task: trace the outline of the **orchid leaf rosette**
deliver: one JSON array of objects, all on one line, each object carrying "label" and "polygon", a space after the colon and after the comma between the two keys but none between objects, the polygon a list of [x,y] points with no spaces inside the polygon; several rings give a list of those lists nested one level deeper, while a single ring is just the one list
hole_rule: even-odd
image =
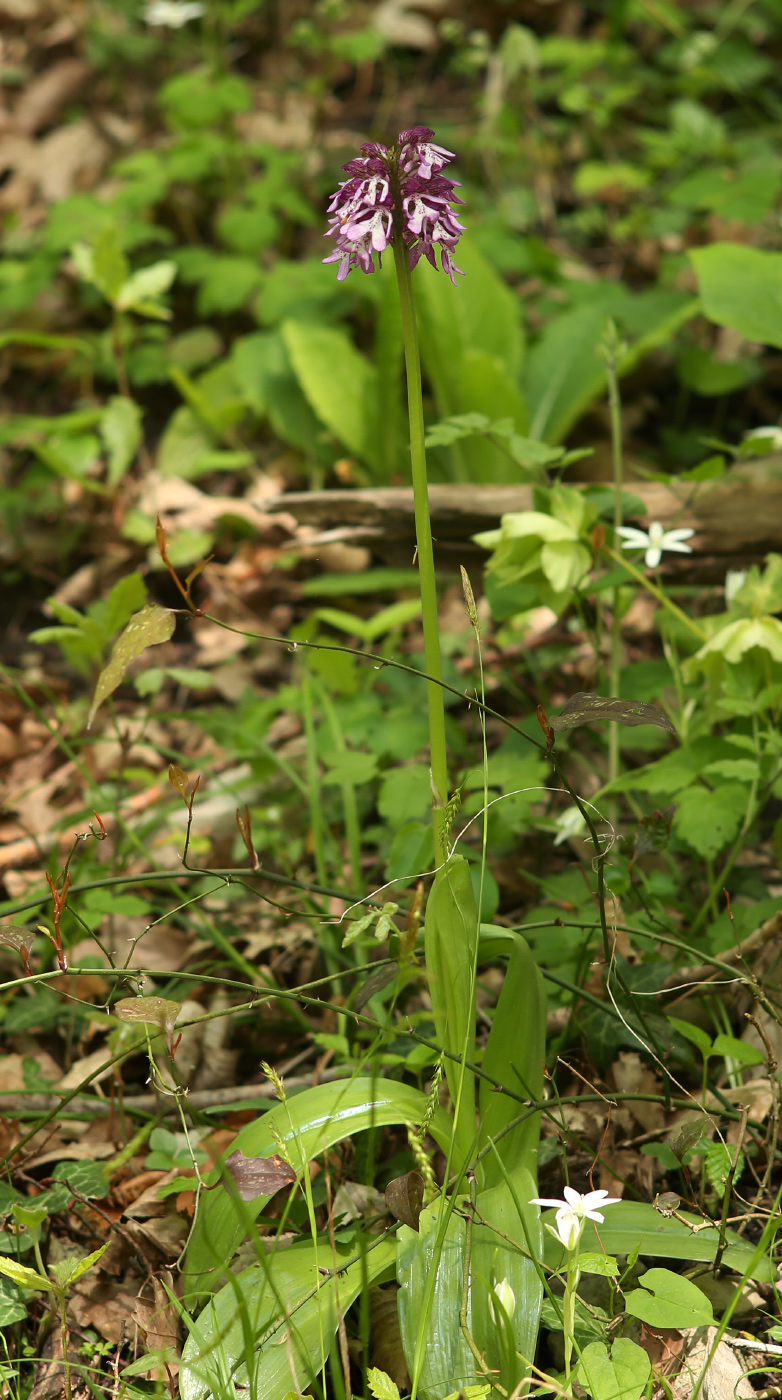
[{"label": "orchid leaf rosette", "polygon": [[361,154],[343,167],[349,178],[341,183],[329,206],[329,236],[335,238],[336,248],[323,262],[338,264],[337,279],[342,282],[355,267],[371,275],[381,265],[383,252],[397,239],[406,247],[411,271],[423,255],[437,269],[436,248],[440,249],[440,266],[455,285],[458,269],[452,256],[464,228],[450,206],[464,203],[455,193],[458,184],[441,173],[454,154],[433,142],[434,131],[422,125],[400,132],[396,145],[389,147],[376,141],[363,144]]}]

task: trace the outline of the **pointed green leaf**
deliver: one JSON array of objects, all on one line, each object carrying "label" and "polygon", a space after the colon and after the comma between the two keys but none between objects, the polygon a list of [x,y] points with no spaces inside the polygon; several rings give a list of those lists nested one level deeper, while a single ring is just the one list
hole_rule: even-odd
[{"label": "pointed green leaf", "polygon": [[162,643],[170,639],[174,632],[176,619],[173,611],[155,604],[148,604],[130,620],[123,632],[114,644],[110,660],[99,676],[87,722],[89,728],[99,707],[123,681],[128,666],[150,646]]},{"label": "pointed green leaf", "polygon": [[0,1257],[0,1273],[4,1274],[20,1286],[29,1289],[52,1291],[52,1283],[34,1270],[18,1263],[16,1260]]},{"label": "pointed green leaf", "polygon": [[393,1268],[397,1247],[396,1240],[357,1236],[351,1244],[331,1242],[327,1237],[298,1241],[267,1256],[264,1262],[241,1272],[212,1299],[200,1314],[185,1345],[179,1380],[182,1400],[211,1400],[214,1395],[245,1393],[267,1400],[283,1400],[293,1390],[297,1395],[302,1384],[308,1387],[326,1362],[338,1323],[362,1289],[380,1280]]}]

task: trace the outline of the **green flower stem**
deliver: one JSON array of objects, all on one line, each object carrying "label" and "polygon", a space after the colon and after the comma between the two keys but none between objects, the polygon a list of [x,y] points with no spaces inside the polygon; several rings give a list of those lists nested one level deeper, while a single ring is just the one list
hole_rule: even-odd
[{"label": "green flower stem", "polygon": [[668,598],[663,589],[654,583],[639,569],[631,562],[609,546],[603,545],[603,552],[616,563],[623,567],[663,606],[692,632],[702,642],[707,641],[707,633],[691,618],[681,609]]},{"label": "green flower stem", "polygon": [[406,248],[396,239],[393,244],[400,302],[407,381],[411,460],[418,561],[426,666],[430,679],[427,686],[431,769],[436,795],[433,810],[436,860],[445,859],[445,806],[449,793],[443,690],[440,685],[442,674],[437,597],[429,506],[419,348],[412,280]]},{"label": "green flower stem", "polygon": [[571,1363],[574,1337],[576,1296],[580,1276],[579,1263],[579,1241],[569,1256],[563,1303],[563,1319],[565,1378],[565,1390],[568,1395],[572,1395],[571,1372]]},{"label": "green flower stem", "polygon": [[[605,355],[611,433],[614,486],[614,536],[619,539],[618,532],[623,523],[623,465],[621,415],[621,405],[613,340]],[[610,659],[609,692],[611,696],[619,696],[621,653],[620,586],[616,586],[612,593],[612,617]],[[613,723],[609,728],[609,762],[608,767],[609,783],[613,783],[619,775],[619,726]],[[611,805],[615,807],[615,797]]]}]

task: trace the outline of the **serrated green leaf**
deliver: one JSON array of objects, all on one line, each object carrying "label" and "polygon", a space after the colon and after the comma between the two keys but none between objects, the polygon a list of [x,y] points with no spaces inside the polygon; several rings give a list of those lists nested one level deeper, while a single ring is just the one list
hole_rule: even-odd
[{"label": "serrated green leaf", "polygon": [[374,1400],[400,1400],[400,1393],[397,1386],[385,1371],[373,1367],[367,1371],[367,1384]]},{"label": "serrated green leaf", "polygon": [[16,1260],[0,1257],[0,1271],[22,1288],[51,1291],[52,1283],[34,1270],[18,1263]]},{"label": "serrated green leaf", "polygon": [[150,646],[160,644],[170,639],[174,632],[176,619],[173,611],[155,604],[148,604],[132,618],[114,645],[110,660],[99,676],[86,726],[90,727],[99,707],[123,681],[128,666]]}]

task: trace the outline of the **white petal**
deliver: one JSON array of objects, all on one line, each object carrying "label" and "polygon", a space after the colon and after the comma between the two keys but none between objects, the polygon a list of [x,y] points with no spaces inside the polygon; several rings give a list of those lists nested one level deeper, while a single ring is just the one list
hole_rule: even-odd
[{"label": "white petal", "polygon": [[661,541],[665,547],[670,547],[670,542],[687,540],[693,536],[696,532],[694,528],[690,527],[683,527],[683,528],[671,530],[664,533]]},{"label": "white petal", "polygon": [[690,545],[667,539],[663,541],[662,549],[666,551],[672,552],[689,553],[693,552]]},{"label": "white petal", "polygon": [[646,547],[650,542],[648,534],[641,530],[631,527],[618,527],[616,533],[622,537],[625,542],[622,546],[627,548],[634,547]]},{"label": "white petal", "polygon": [[665,537],[664,527],[660,522],[656,521],[650,524],[648,535],[650,544],[654,545],[658,545],[662,543]]},{"label": "white petal", "polygon": [[582,1202],[582,1195],[571,1187],[566,1185],[563,1192],[568,1208],[575,1209],[580,1209]]},{"label": "white petal", "polygon": [[532,1198],[529,1203],[532,1204],[560,1209],[566,1206],[566,1203],[560,1199],[544,1198]]}]

